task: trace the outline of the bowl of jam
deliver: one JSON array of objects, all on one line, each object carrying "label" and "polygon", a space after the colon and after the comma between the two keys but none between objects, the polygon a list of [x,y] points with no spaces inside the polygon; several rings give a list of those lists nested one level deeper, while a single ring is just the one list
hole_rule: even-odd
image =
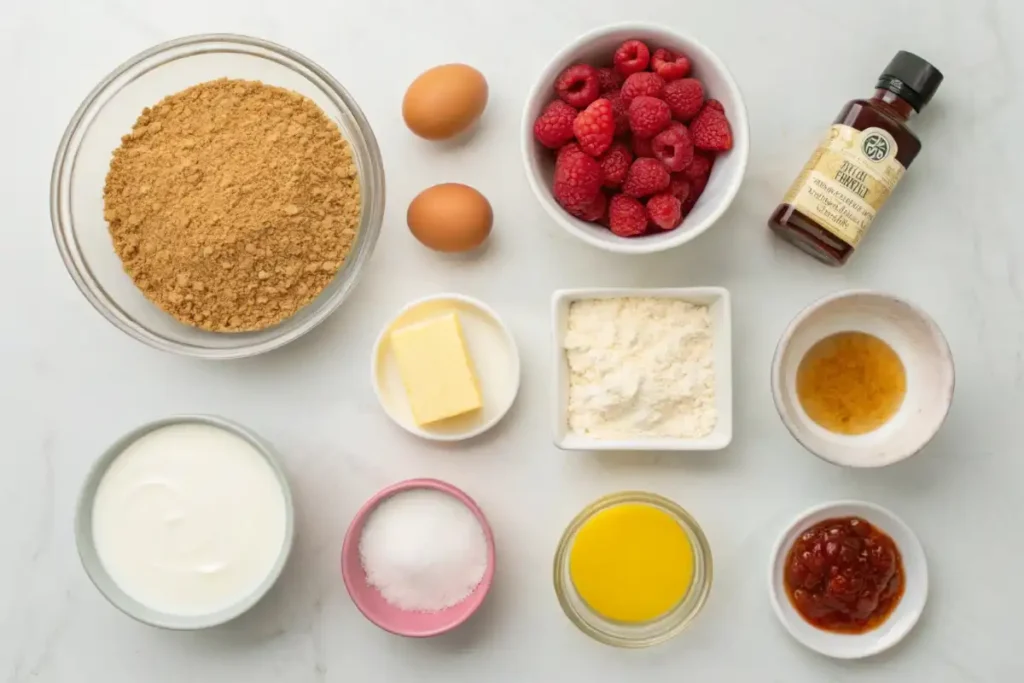
[{"label": "bowl of jam", "polygon": [[788,526],[776,543],[769,572],[770,597],[777,616],[792,636],[807,647],[827,656],[844,659],[854,659],[878,654],[899,642],[917,623],[927,599],[928,583],[926,560],[922,546],[910,528],[891,512],[874,504],[855,501],[842,501],[817,506],[804,512]]}]

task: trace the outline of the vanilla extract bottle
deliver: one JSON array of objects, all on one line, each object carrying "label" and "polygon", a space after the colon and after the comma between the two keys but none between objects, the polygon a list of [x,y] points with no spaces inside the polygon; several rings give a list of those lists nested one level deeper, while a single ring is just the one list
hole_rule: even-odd
[{"label": "vanilla extract bottle", "polygon": [[879,211],[921,149],[921,142],[907,126],[907,121],[930,101],[944,78],[942,73],[927,61],[909,52],[899,51],[879,77],[872,98],[849,101],[842,109],[824,138],[767,223],[778,235],[825,263],[838,266],[846,262],[859,244]]}]

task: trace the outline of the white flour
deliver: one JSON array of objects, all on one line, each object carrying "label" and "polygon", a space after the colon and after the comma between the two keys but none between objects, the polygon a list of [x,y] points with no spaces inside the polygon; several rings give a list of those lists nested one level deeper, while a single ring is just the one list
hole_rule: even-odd
[{"label": "white flour", "polygon": [[574,433],[602,439],[645,437],[696,438],[706,436],[714,429],[717,417],[714,401],[713,333],[708,308],[670,299],[654,298],[615,298],[578,301],[570,305],[567,331],[564,342],[570,373],[568,405],[568,425]]}]

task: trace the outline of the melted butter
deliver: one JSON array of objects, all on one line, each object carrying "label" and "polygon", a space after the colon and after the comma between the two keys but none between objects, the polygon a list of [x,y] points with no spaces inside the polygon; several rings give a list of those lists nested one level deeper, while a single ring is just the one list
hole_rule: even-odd
[{"label": "melted butter", "polygon": [[642,623],[656,619],[668,613],[683,600],[694,578],[694,552],[685,531],[673,517],[659,508],[643,503],[623,503],[596,513],[577,532],[570,554],[569,571],[575,589],[590,608],[608,620],[626,623]]}]

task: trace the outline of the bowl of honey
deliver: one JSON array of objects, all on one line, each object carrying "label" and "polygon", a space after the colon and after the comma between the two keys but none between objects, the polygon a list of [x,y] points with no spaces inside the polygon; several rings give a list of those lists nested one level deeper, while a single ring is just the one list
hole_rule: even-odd
[{"label": "bowl of honey", "polygon": [[939,430],[951,406],[955,377],[953,358],[941,329],[925,311],[906,301],[884,293],[865,290],[837,292],[810,305],[795,317],[783,334],[774,356],[771,377],[774,402],[784,424],[797,441],[818,457],[841,466],[865,468],[886,466],[907,458],[923,449]]}]

